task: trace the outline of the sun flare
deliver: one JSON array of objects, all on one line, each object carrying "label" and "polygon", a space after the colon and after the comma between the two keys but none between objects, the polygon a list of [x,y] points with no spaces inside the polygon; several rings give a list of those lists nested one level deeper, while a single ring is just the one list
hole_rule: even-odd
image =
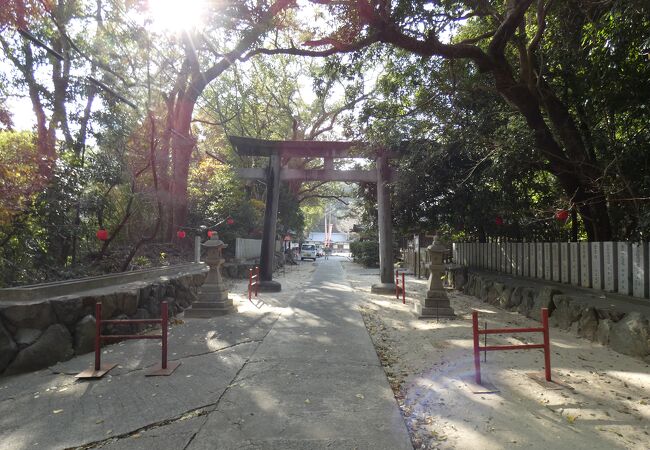
[{"label": "sun flare", "polygon": [[207,8],[207,0],[149,0],[148,9],[154,27],[164,31],[177,32],[190,30],[198,27],[203,24],[206,16]]}]

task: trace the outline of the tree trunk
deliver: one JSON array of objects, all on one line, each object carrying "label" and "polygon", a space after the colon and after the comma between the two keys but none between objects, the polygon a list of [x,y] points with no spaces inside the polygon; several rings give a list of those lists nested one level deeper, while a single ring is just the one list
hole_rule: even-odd
[{"label": "tree trunk", "polygon": [[[565,145],[571,146],[567,152],[559,145],[544,119],[538,98],[526,85],[515,81],[508,67],[499,66],[493,70],[496,89],[503,98],[523,115],[529,127],[533,131],[536,147],[548,161],[549,171],[555,176],[569,198],[577,205],[590,241],[602,240],[611,240],[612,234],[605,195],[599,187],[595,185],[594,180],[595,164],[584,163],[588,155],[576,147],[583,144],[571,136],[569,117],[564,116],[564,124],[557,124],[564,127],[561,132],[565,134]],[[553,112],[559,115],[558,111]]]}]

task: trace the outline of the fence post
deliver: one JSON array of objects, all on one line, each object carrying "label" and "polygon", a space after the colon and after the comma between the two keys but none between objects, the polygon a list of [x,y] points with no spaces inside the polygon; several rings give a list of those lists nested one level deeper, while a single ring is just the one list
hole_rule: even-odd
[{"label": "fence post", "polygon": [[603,242],[591,242],[591,255],[592,265],[591,263],[592,270],[591,287],[595,289],[602,290],[603,288],[603,274],[604,270],[603,249]]},{"label": "fence post", "polygon": [[580,250],[578,242],[569,242],[570,274],[570,280],[571,284],[576,286],[580,286],[581,282],[581,271]]},{"label": "fence post", "polygon": [[569,243],[565,242],[560,243],[560,281],[566,284],[570,283],[570,264],[569,247]]},{"label": "fence post", "polygon": [[618,266],[617,243],[609,241],[610,242],[603,242],[603,279],[604,289],[609,292],[618,292]]},{"label": "fence post", "polygon": [[552,280],[556,282],[561,282],[561,272],[560,249],[560,244],[557,242],[553,242],[551,245],[551,266]]},{"label": "fence post", "polygon": [[632,270],[633,266],[632,259],[632,247],[630,243],[626,242],[617,242],[617,248],[618,260],[617,264],[618,270],[618,292],[625,295],[632,295]]},{"label": "fence post", "polygon": [[535,277],[539,279],[544,279],[544,242],[536,242],[536,272]]},{"label": "fence post", "polygon": [[581,279],[580,282],[580,286],[590,288],[591,286],[592,267],[591,252],[591,247],[589,242],[580,242],[579,245],[580,250],[579,253],[581,270],[580,268]]},{"label": "fence post", "polygon": [[474,355],[475,375],[475,380],[477,384],[481,384],[480,359],[479,344],[478,315],[478,311],[472,311],[473,338]]},{"label": "fence post", "polygon": [[649,261],[648,246],[647,242],[632,243],[633,259],[633,297],[647,298],[648,294],[648,273]]}]

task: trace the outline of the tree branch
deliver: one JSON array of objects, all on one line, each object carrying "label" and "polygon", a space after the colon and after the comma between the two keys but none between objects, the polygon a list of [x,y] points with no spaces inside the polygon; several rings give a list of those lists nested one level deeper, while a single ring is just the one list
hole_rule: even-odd
[{"label": "tree branch", "polygon": [[488,47],[488,54],[495,59],[500,59],[504,58],[504,51],[507,43],[516,31],[523,17],[533,0],[514,0],[509,3],[509,8],[504,19],[496,31],[494,36]]}]

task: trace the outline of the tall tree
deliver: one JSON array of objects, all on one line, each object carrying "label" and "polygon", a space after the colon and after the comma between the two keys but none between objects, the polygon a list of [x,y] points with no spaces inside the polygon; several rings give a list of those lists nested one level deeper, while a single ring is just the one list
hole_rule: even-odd
[{"label": "tall tree", "polygon": [[[478,70],[491,76],[493,87],[508,104],[521,114],[533,135],[535,147],[566,193],[578,207],[590,240],[609,240],[612,236],[607,197],[602,186],[598,182],[603,174],[603,164],[587,147],[574,114],[547,78],[541,44],[546,36],[548,16],[557,10],[553,0],[466,1],[458,0],[432,3],[428,1],[345,0],[341,1],[317,1],[328,6],[331,21],[336,23],[336,31],[326,36],[306,42],[309,47],[321,47],[317,51],[301,48],[285,49],[297,54],[319,56],[356,51],[375,43],[389,44],[421,57],[471,61]],[[476,34],[444,43],[445,36],[451,35],[464,24],[475,25]],[[603,7],[601,2],[583,1],[577,3],[594,12]],[[637,7],[644,8],[640,1]]]}]

